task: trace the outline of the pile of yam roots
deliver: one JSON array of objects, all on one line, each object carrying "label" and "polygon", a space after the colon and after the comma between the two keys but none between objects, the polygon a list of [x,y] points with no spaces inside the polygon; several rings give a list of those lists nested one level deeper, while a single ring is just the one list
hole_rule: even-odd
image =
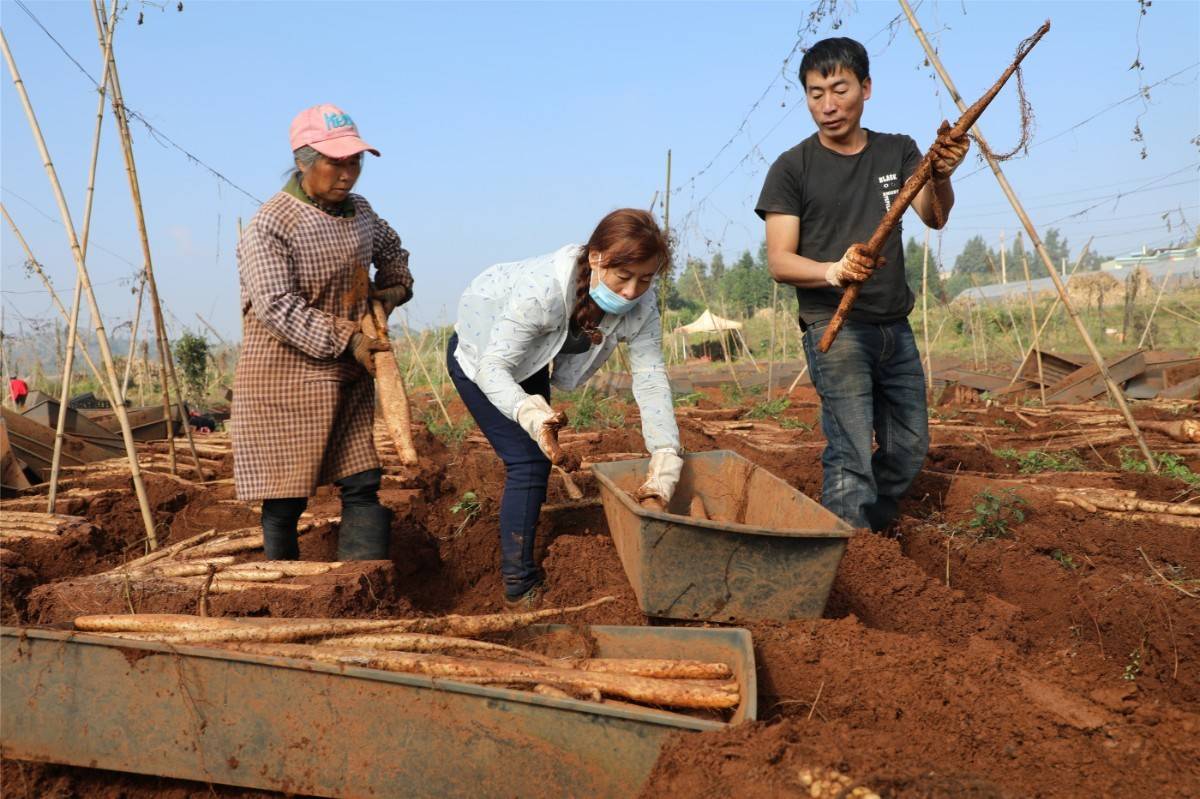
[{"label": "pile of yam roots", "polygon": [[75,630],[119,638],[172,644],[213,646],[260,655],[308,659],[325,663],[423,675],[437,679],[529,690],[548,696],[614,704],[634,703],[645,706],[718,711],[735,708],[740,700],[738,684],[728,664],[689,660],[585,657],[556,657],[480,639],[512,632],[613,601],[610,596],[580,606],[503,614],[380,620],[340,619],[293,619],[250,617],[207,617],[171,614],[111,614],[76,617]]}]

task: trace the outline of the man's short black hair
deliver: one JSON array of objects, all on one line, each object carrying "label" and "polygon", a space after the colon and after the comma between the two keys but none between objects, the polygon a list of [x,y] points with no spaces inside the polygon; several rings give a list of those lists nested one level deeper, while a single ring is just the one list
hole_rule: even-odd
[{"label": "man's short black hair", "polygon": [[818,71],[822,77],[827,77],[837,71],[839,67],[852,71],[863,84],[869,77],[869,58],[865,47],[856,40],[845,37],[835,37],[822,40],[813,45],[804,55],[799,68],[799,77],[802,85],[807,89],[806,76],[810,71]]}]

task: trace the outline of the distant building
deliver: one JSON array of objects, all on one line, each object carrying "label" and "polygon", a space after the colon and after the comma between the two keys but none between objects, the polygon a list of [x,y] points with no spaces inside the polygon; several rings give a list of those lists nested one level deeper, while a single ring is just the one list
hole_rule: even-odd
[{"label": "distant building", "polygon": [[[1123,281],[1138,268],[1143,269],[1156,289],[1166,279],[1169,289],[1200,284],[1200,247],[1161,249],[1143,248],[1142,253],[1116,258],[1101,264],[1101,270],[1116,280]],[[1004,284],[995,284],[965,289],[954,298],[955,303],[973,302],[983,304],[1011,301],[1025,297],[1028,288],[1023,280]],[[1048,277],[1032,280],[1029,287],[1035,295],[1056,291],[1053,281]],[[1079,280],[1093,273],[1078,272],[1071,280]]]},{"label": "distant building", "polygon": [[1200,254],[1200,248],[1196,247],[1180,248],[1152,248],[1144,246],[1141,252],[1115,258],[1104,262],[1099,266],[1102,271],[1115,271],[1130,267],[1153,264],[1170,261],[1180,261],[1197,258]]}]

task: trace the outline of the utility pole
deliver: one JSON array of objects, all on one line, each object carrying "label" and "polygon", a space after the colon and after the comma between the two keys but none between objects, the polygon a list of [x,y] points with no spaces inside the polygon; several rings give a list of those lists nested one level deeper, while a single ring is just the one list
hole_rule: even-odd
[{"label": "utility pole", "polygon": [[1005,235],[1003,230],[1000,231],[1000,252],[1001,274],[1001,283],[1005,285],[1007,284]]}]

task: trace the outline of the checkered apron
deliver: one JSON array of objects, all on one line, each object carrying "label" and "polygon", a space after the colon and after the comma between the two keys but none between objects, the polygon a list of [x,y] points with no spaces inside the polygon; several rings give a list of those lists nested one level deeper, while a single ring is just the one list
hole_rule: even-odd
[{"label": "checkered apron", "polygon": [[376,264],[376,284],[383,287],[412,282],[407,265],[408,255],[394,231],[358,195],[350,195],[357,209],[353,218],[334,217],[281,191],[260,208],[237,245],[243,314],[243,342],[235,375],[231,419],[236,494],[242,500],[311,496],[318,486],[380,465],[373,443],[375,394],[373,378],[344,350],[367,310],[368,264]]}]

